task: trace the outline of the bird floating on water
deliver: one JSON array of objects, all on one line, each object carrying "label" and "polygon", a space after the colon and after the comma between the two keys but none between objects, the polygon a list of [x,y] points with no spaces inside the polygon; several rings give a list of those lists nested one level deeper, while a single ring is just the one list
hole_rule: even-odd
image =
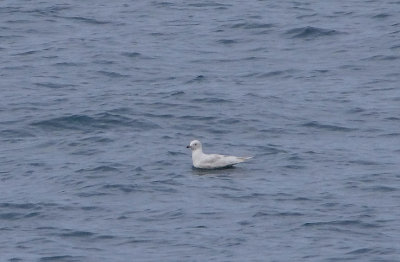
[{"label": "bird floating on water", "polygon": [[243,157],[231,156],[216,154],[207,154],[203,153],[202,146],[201,142],[198,140],[194,140],[186,147],[192,149],[192,159],[194,168],[207,169],[213,169],[230,167],[234,165],[245,161],[253,157]]}]

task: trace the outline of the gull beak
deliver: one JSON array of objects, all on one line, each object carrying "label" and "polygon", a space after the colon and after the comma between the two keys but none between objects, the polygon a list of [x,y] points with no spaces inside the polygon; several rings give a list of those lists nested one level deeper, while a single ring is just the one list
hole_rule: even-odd
[{"label": "gull beak", "polygon": [[186,148],[190,148],[190,145],[189,145],[187,146],[186,147]]}]

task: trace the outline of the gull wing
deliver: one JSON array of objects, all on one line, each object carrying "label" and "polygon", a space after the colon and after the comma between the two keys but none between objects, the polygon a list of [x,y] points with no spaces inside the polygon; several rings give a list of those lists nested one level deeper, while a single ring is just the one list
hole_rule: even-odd
[{"label": "gull wing", "polygon": [[225,155],[213,154],[204,154],[203,157],[199,163],[199,167],[204,168],[218,168],[227,167],[243,162],[247,159],[249,159],[250,158],[243,157],[229,156]]}]

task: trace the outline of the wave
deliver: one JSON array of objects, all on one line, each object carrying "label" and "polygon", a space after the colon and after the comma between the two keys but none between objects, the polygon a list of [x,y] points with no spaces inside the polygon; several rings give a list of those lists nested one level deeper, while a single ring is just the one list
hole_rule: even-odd
[{"label": "wave", "polygon": [[345,127],[336,125],[322,124],[316,121],[312,121],[302,125],[302,126],[312,128],[329,130],[330,131],[339,131],[348,132],[356,130],[357,129]]},{"label": "wave", "polygon": [[98,25],[110,24],[112,22],[106,21],[101,21],[93,18],[89,18],[83,17],[75,16],[73,17],[60,17],[66,19],[75,21],[89,24]]},{"label": "wave", "polygon": [[121,54],[124,56],[131,58],[134,58],[142,56],[142,54],[138,52],[122,52]]},{"label": "wave", "polygon": [[221,39],[217,41],[218,43],[226,45],[230,45],[238,43],[238,42],[237,40],[227,39]]},{"label": "wave", "polygon": [[69,62],[56,62],[58,63],[54,63],[53,66],[64,67],[77,67],[85,65],[83,64],[85,63]]},{"label": "wave", "polygon": [[360,220],[334,220],[334,221],[314,222],[308,222],[303,224],[304,227],[326,226],[354,226],[364,228],[368,228],[381,227],[377,224],[365,223]]},{"label": "wave", "polygon": [[392,15],[386,13],[383,13],[376,15],[371,18],[378,19],[383,19],[388,17]]},{"label": "wave", "polygon": [[141,130],[148,130],[157,128],[161,128],[156,124],[147,120],[139,119],[131,119],[131,118],[116,114],[112,114],[107,112],[93,116],[83,115],[73,115],[61,117],[58,117],[46,120],[31,123],[31,125],[42,128],[46,130],[69,130],[88,131],[92,131],[98,129],[106,129],[118,127],[127,127],[136,129]]},{"label": "wave", "polygon": [[7,212],[5,213],[0,213],[0,220],[15,220],[19,219],[35,217],[40,215],[42,213],[38,212],[23,213],[17,212]]},{"label": "wave", "polygon": [[366,189],[366,190],[374,192],[391,192],[398,191],[398,188],[390,186],[380,185],[376,186],[373,186]]},{"label": "wave", "polygon": [[340,34],[340,32],[336,30],[330,29],[326,29],[308,26],[304,27],[291,29],[287,31],[286,32],[287,35],[291,35],[291,38],[314,38],[326,36],[330,36]]},{"label": "wave", "polygon": [[38,50],[30,50],[32,51],[28,51],[14,54],[17,56],[21,56],[32,55],[37,53],[41,51]]},{"label": "wave", "polygon": [[0,131],[0,135],[3,139],[5,138],[9,139],[24,138],[31,137],[35,137],[35,135],[25,130],[13,129],[8,129],[6,130],[2,130]]},{"label": "wave", "polygon": [[78,171],[75,171],[79,173],[84,172],[102,172],[100,173],[107,172],[122,172],[117,168],[112,167],[110,166],[104,165],[93,168],[83,169],[76,170]]},{"label": "wave", "polygon": [[292,69],[288,69],[286,70],[276,70],[268,72],[259,72],[247,74],[242,76],[242,77],[249,78],[254,78],[252,77],[261,78],[280,77],[284,76],[285,78],[292,77],[296,72],[297,74],[298,70]]},{"label": "wave", "polygon": [[228,4],[224,4],[211,1],[201,1],[203,2],[193,3],[188,4],[188,6],[193,7],[201,8],[202,7],[214,7],[218,9],[224,9],[229,7],[230,6],[232,5]]},{"label": "wave", "polygon": [[360,60],[364,61],[389,61],[396,60],[400,58],[400,56],[392,55],[376,55],[366,58]]},{"label": "wave", "polygon": [[200,103],[210,103],[214,104],[225,103],[229,103],[233,102],[227,99],[212,97],[206,97],[204,98],[200,98],[192,99],[191,102]]},{"label": "wave", "polygon": [[25,209],[39,209],[41,208],[40,205],[35,204],[31,203],[15,204],[17,203],[0,203],[0,208],[8,208]]},{"label": "wave", "polygon": [[110,184],[102,186],[102,189],[107,190],[117,190],[121,191],[125,193],[129,193],[131,192],[138,191],[138,187],[137,185],[121,184]]},{"label": "wave", "polygon": [[86,231],[69,231],[71,232],[63,233],[60,235],[63,237],[86,237],[84,238],[90,237],[95,235],[94,233]]},{"label": "wave", "polygon": [[56,255],[58,256],[49,256],[41,257],[39,260],[39,262],[54,262],[54,261],[58,262],[62,262],[66,261],[71,262],[75,262],[84,261],[85,259],[85,257],[79,256],[61,255]]},{"label": "wave", "polygon": [[258,211],[260,212],[256,212],[252,217],[261,217],[268,216],[285,217],[294,217],[305,216],[305,214],[298,212],[289,212],[291,211],[285,212],[270,212]]},{"label": "wave", "polygon": [[275,25],[268,23],[238,23],[233,25],[232,24],[231,28],[235,28],[250,29],[267,29],[272,27]]},{"label": "wave", "polygon": [[198,83],[202,82],[206,80],[206,77],[203,75],[199,75],[194,78],[186,82],[186,84]]},{"label": "wave", "polygon": [[122,78],[129,77],[129,75],[126,75],[115,72],[105,71],[96,71],[99,73],[105,76],[112,78]]},{"label": "wave", "polygon": [[39,83],[35,83],[35,85],[39,87],[43,87],[55,89],[61,88],[76,87],[76,85],[68,84],[64,84],[49,82],[43,82]]}]

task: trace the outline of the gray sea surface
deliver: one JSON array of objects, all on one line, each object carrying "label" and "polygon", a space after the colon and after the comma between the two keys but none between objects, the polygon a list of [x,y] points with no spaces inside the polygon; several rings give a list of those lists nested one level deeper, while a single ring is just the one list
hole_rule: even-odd
[{"label": "gray sea surface", "polygon": [[[283,261],[400,261],[400,1],[310,1],[192,1],[64,0],[56,1],[2,0],[0,4],[0,261],[89,261]],[[192,167],[191,153],[186,147],[192,139],[202,140],[204,152],[248,156],[254,158],[233,168],[218,170],[197,170]]]}]

